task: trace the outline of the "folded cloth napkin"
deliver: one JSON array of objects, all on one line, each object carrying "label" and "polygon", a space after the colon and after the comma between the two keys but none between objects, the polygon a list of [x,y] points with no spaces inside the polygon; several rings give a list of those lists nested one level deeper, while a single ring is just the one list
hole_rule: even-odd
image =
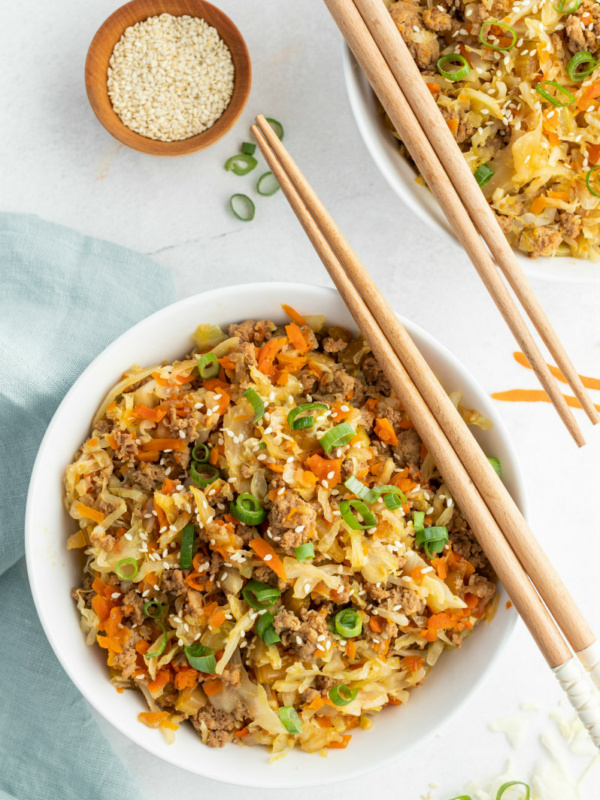
[{"label": "folded cloth napkin", "polygon": [[106,345],[133,324],[176,298],[171,274],[145,257],[110,243],[88,238],[68,229],[30,216],[0,214],[0,462],[0,800],[137,800],[142,797],[138,786],[105,740],[92,717],[88,705],[69,680],[49,646],[36,615],[24,567],[24,519],[27,488],[38,447],[54,411],[77,376]]}]

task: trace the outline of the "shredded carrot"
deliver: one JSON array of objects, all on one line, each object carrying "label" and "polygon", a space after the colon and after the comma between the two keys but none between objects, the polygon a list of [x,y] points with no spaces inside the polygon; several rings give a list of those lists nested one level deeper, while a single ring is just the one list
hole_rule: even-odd
[{"label": "shredded carrot", "polygon": [[318,481],[317,477],[313,472],[309,471],[303,471],[302,479],[302,483],[309,488],[313,488]]},{"label": "shredded carrot", "polygon": [[218,360],[219,364],[226,370],[235,370],[236,366],[234,361],[228,356],[230,355],[226,355],[219,359]]},{"label": "shredded carrot", "polygon": [[224,452],[224,446],[216,444],[212,449],[210,453],[209,462],[212,466],[217,466],[221,452]]},{"label": "shredded carrot", "polygon": [[306,706],[307,709],[317,711],[325,704],[325,700],[320,696],[313,699],[311,703]]},{"label": "shredded carrot", "polygon": [[369,622],[369,627],[375,632],[380,634],[383,630],[384,624],[382,619],[378,616],[371,616]]},{"label": "shredded carrot", "polygon": [[400,472],[398,473],[391,478],[390,483],[398,487],[405,494],[413,490],[417,485],[414,481],[406,477],[402,477]]},{"label": "shredded carrot", "polygon": [[170,715],[168,711],[162,711],[158,712],[143,712],[138,715],[138,720],[149,728],[158,728],[164,725]]},{"label": "shredded carrot", "polygon": [[203,387],[211,391],[215,392],[218,390],[227,390],[231,388],[228,383],[220,379],[215,377],[204,380]]},{"label": "shredded carrot", "polygon": [[219,679],[213,679],[203,683],[202,687],[206,695],[210,697],[220,692],[222,688],[222,681]]},{"label": "shredded carrot", "polygon": [[106,514],[98,510],[89,507],[82,503],[78,503],[76,507],[76,511],[81,515],[79,516],[90,519],[99,524],[106,518]]},{"label": "shredded carrot", "polygon": [[[521,389],[515,389],[506,391],[492,393],[491,397],[497,400],[511,402],[551,402],[545,391],[541,390]],[[582,408],[580,402],[574,397],[570,395],[563,395],[568,406],[572,408]],[[596,410],[600,411],[600,405],[595,404]]]},{"label": "shredded carrot", "polygon": [[198,591],[204,591],[204,584],[198,582],[198,579],[203,577],[199,572],[194,571],[188,574],[184,580],[189,587]]},{"label": "shredded carrot", "polygon": [[285,328],[288,339],[297,351],[303,354],[307,352],[312,348],[306,336],[296,322],[293,322],[288,325]]},{"label": "shredded carrot", "polygon": [[324,458],[317,454],[313,454],[306,462],[306,466],[316,475],[319,480],[324,481],[330,486],[334,486],[341,482],[341,471],[342,459],[334,459]]},{"label": "shredded carrot", "polygon": [[137,460],[141,462],[154,462],[159,460],[160,454],[158,450],[153,450],[155,451],[138,452],[137,456]]},{"label": "shredded carrot", "polygon": [[[588,388],[600,390],[600,379],[593,378],[580,375],[583,385]],[[513,353],[514,359],[521,365],[528,369],[532,369],[524,353],[518,351]],[[567,382],[561,371],[556,367],[550,364],[547,364],[552,375],[562,382],[567,384]]]},{"label": "shredded carrot", "polygon": [[171,674],[169,670],[165,669],[161,669],[157,674],[155,679],[148,684],[148,688],[151,693],[155,694],[161,691],[171,678]]},{"label": "shredded carrot", "polygon": [[162,420],[169,411],[169,405],[164,404],[151,408],[141,403],[132,410],[132,415],[134,418],[158,422]]},{"label": "shredded carrot", "polygon": [[271,470],[278,473],[283,473],[284,469],[284,467],[283,466],[276,463],[275,463],[268,462],[264,465]]},{"label": "shredded carrot", "polygon": [[370,467],[370,471],[374,476],[379,476],[385,467],[387,460],[383,460],[373,463]]},{"label": "shredded carrot", "polygon": [[304,318],[292,307],[286,304],[282,304],[282,308],[287,315],[299,326],[307,326],[308,324]]},{"label": "shredded carrot", "polygon": [[284,582],[287,578],[283,564],[281,560],[274,550],[272,546],[260,537],[257,537],[248,544],[264,562],[269,567],[279,576]]},{"label": "shredded carrot", "polygon": [[333,726],[331,718],[326,716],[314,717],[314,719],[321,728],[329,728]]},{"label": "shredded carrot", "polygon": [[509,599],[506,603],[506,608],[507,610],[511,608],[513,604],[512,603]]},{"label": "shredded carrot", "polygon": [[135,649],[138,654],[143,655],[147,652],[150,646],[149,642],[143,640],[135,643]]},{"label": "shredded carrot", "polygon": [[540,214],[547,206],[547,198],[544,196],[540,196],[535,198],[531,204],[530,209],[531,213],[536,214]]},{"label": "shredded carrot", "polygon": [[439,578],[443,580],[448,576],[447,564],[444,558],[439,557],[434,559],[430,562],[435,569]]},{"label": "shredded carrot", "polygon": [[276,338],[268,341],[262,346],[258,354],[258,368],[264,375],[272,375],[274,372],[274,360],[278,353],[286,342],[286,338]]},{"label": "shredded carrot", "polygon": [[593,165],[598,165],[600,158],[600,144],[587,144],[587,152],[588,162]]},{"label": "shredded carrot", "polygon": [[185,668],[180,670],[175,677],[174,682],[175,688],[178,690],[182,690],[188,688],[195,688],[198,682],[198,671],[192,668]]},{"label": "shredded carrot", "polygon": [[154,511],[156,512],[156,516],[160,530],[165,527],[168,527],[169,523],[165,513],[161,506],[155,502],[154,505]]},{"label": "shredded carrot", "polygon": [[328,748],[333,749],[345,749],[352,738],[351,735],[341,735],[341,741],[332,741],[328,743]]},{"label": "shredded carrot", "polygon": [[447,125],[450,130],[452,134],[455,134],[458,129],[458,120],[456,119],[447,119],[446,121]]},{"label": "shredded carrot", "polygon": [[249,728],[250,727],[246,726],[234,733],[234,737],[237,738],[242,738],[246,736],[250,733]]},{"label": "shredded carrot", "polygon": [[92,608],[98,616],[102,626],[108,618],[113,605],[113,603],[106,598],[100,595],[95,595],[92,600]]},{"label": "shredded carrot", "polygon": [[177,481],[172,480],[166,476],[163,483],[161,488],[161,492],[168,495],[172,495],[175,490],[176,486],[178,485]]},{"label": "shredded carrot", "polygon": [[440,87],[437,83],[429,82],[425,84],[431,93],[431,94],[435,95],[441,91]]},{"label": "shredded carrot", "polygon": [[187,372],[176,375],[170,375],[166,378],[161,375],[159,371],[152,372],[152,376],[160,386],[167,386],[182,385],[189,382],[191,379],[191,373]]},{"label": "shredded carrot", "polygon": [[577,101],[577,106],[580,110],[585,111],[589,110],[590,106],[597,109],[598,103],[594,102],[600,95],[600,81],[595,81],[587,86],[580,96]]},{"label": "shredded carrot", "polygon": [[167,439],[155,438],[141,444],[140,446],[143,452],[153,451],[176,450],[174,451],[183,452],[187,450],[187,444],[182,438],[172,439]]},{"label": "shredded carrot", "polygon": [[225,613],[220,611],[213,616],[209,621],[209,627],[213,629],[219,628],[226,620]]},{"label": "shredded carrot", "polygon": [[410,672],[416,672],[424,666],[425,662],[424,658],[415,656],[407,656],[404,660]]},{"label": "shredded carrot", "polygon": [[339,422],[346,419],[351,415],[353,411],[353,407],[346,403],[337,401],[331,405],[331,417],[333,421]]},{"label": "shredded carrot", "polygon": [[356,647],[354,642],[350,640],[348,640],[346,646],[346,655],[349,659],[353,660],[355,658],[356,654]]}]

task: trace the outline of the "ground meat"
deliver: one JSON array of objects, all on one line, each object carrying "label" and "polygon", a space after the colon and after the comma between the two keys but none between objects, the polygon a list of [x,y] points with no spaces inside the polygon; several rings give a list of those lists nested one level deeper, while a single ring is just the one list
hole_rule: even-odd
[{"label": "ground meat", "polygon": [[250,367],[257,367],[257,362],[255,345],[245,342],[240,345],[239,352],[230,353],[230,359],[235,365],[235,380],[241,384],[247,384],[250,378]]},{"label": "ground meat", "polygon": [[383,625],[382,630],[380,631],[375,631],[368,625],[363,627],[363,636],[366,641],[370,643],[379,644],[383,641],[388,639],[392,639],[396,637],[398,633],[398,626],[393,622],[386,619],[380,615],[376,615],[378,619]]},{"label": "ground meat", "polygon": [[184,433],[183,437],[187,443],[193,442],[198,438],[197,429],[200,421],[191,416],[184,418],[178,417],[176,407],[171,407],[167,416],[159,424],[156,429],[156,438],[180,438],[180,432]]},{"label": "ground meat", "polygon": [[219,710],[210,705],[206,706],[199,711],[196,717],[191,720],[197,731],[201,734],[204,723],[209,732],[207,743],[209,747],[223,747],[232,737],[232,733],[242,727],[245,712],[240,703],[232,713]]},{"label": "ground meat", "polygon": [[476,129],[467,118],[468,111],[462,109],[458,110],[454,107],[449,107],[441,106],[440,109],[444,118],[447,122],[456,121],[457,125],[455,130],[451,127],[454,137],[459,145],[470,139]]},{"label": "ground meat", "polygon": [[271,338],[272,333],[276,328],[272,322],[263,320],[256,322],[248,320],[242,323],[230,325],[228,331],[230,337],[239,337],[242,341],[260,344]]},{"label": "ground meat", "polygon": [[415,590],[407,588],[401,588],[392,590],[391,599],[392,607],[399,605],[401,609],[407,616],[422,615],[425,609],[426,603]]},{"label": "ground meat", "polygon": [[[240,665],[230,665],[230,666],[224,670],[220,677],[223,682],[237,688],[241,685],[242,672]],[[207,678],[210,680],[212,676],[208,675]]]},{"label": "ground meat", "polygon": [[99,420],[94,427],[94,430],[103,435],[108,433],[112,430],[113,426],[113,421],[104,418]]},{"label": "ground meat", "polygon": [[415,428],[405,430],[397,431],[398,445],[393,448],[393,452],[396,463],[401,467],[419,468],[421,461],[420,457],[421,447],[421,440]]},{"label": "ground meat", "polygon": [[126,679],[130,677],[136,669],[137,665],[137,652],[134,645],[142,639],[137,633],[133,632],[128,640],[123,646],[123,652],[114,655],[113,662],[114,669],[122,670],[122,677]]},{"label": "ground meat", "polygon": [[304,393],[311,394],[315,389],[318,383],[318,378],[312,373],[308,370],[303,370],[298,372],[296,376],[301,382]]},{"label": "ground meat", "polygon": [[437,61],[439,57],[439,46],[437,36],[424,27],[420,8],[408,2],[400,1],[390,6],[389,11],[405,42],[411,55],[422,70]]},{"label": "ground meat", "polygon": [[[511,0],[494,0],[494,1],[489,11],[483,3],[476,3],[476,14],[475,19],[480,22],[486,21],[488,19],[501,19],[508,14],[512,4]],[[463,27],[465,23],[461,22],[461,27]]]},{"label": "ground meat", "polygon": [[302,694],[302,699],[304,703],[308,705],[321,696],[321,693],[311,688],[307,688]]},{"label": "ground meat", "polygon": [[204,613],[204,607],[202,597],[199,591],[189,590],[187,595],[186,602],[184,606],[184,612],[194,617],[202,617]]},{"label": "ground meat", "polygon": [[318,691],[323,695],[327,693],[337,682],[334,678],[324,675],[318,675],[314,681],[314,688]]},{"label": "ground meat", "polygon": [[483,576],[478,574],[471,574],[466,591],[482,599],[488,599],[493,596],[496,590],[496,585]]},{"label": "ground meat", "polygon": [[264,564],[261,564],[253,568],[252,578],[258,581],[275,587],[278,586],[278,578],[271,568]]},{"label": "ground meat", "polygon": [[125,478],[127,485],[135,486],[143,491],[151,492],[155,489],[159,488],[164,483],[165,475],[165,468],[161,466],[146,463],[142,463],[139,469],[132,469],[127,472]]},{"label": "ground meat", "polygon": [[423,11],[423,21],[429,29],[436,32],[447,31],[451,30],[452,24],[452,19],[450,15],[436,7],[428,8]]},{"label": "ground meat", "polygon": [[518,247],[525,252],[532,258],[553,256],[562,240],[561,232],[548,227],[540,226],[532,228],[524,228],[519,237],[518,243]]},{"label": "ground meat", "polygon": [[353,473],[354,469],[354,465],[351,459],[346,459],[342,462],[341,469],[341,483],[345,482]]},{"label": "ground meat", "polygon": [[[449,540],[453,551],[470,562],[475,569],[479,571],[489,571],[490,565],[480,545],[470,533],[456,533],[451,531],[449,535]],[[450,526],[453,524],[451,520]]]},{"label": "ground meat", "polygon": [[104,486],[108,478],[113,473],[114,467],[112,462],[102,469],[96,472],[91,474],[91,486],[95,493],[100,492]]},{"label": "ground meat", "polygon": [[494,212],[499,225],[503,233],[507,234],[511,231],[512,227],[512,218],[498,213]]},{"label": "ground meat", "polygon": [[369,598],[374,601],[379,602],[386,599],[390,597],[390,592],[384,588],[378,586],[369,582],[365,582],[363,585],[366,591]]},{"label": "ground meat", "polygon": [[176,569],[174,570],[166,570],[161,573],[161,587],[163,591],[175,593],[177,596],[187,593],[188,587],[185,583],[182,570]]},{"label": "ground meat", "polygon": [[368,354],[362,361],[361,367],[367,386],[373,387],[379,394],[387,397],[391,394],[392,388],[383,370],[373,355]]},{"label": "ground meat", "polygon": [[334,354],[342,351],[346,349],[348,345],[348,342],[342,338],[334,338],[330,336],[324,339],[322,345],[325,352]]},{"label": "ground meat", "polygon": [[299,617],[285,609],[281,609],[275,618],[274,625],[276,632],[281,635],[283,646],[294,650],[301,661],[308,661],[326,651],[327,643],[330,639],[330,633],[325,616],[313,610],[301,609]]},{"label": "ground meat", "polygon": [[322,388],[329,394],[334,395],[342,395],[342,399],[347,400],[352,400],[358,404],[362,402],[364,395],[364,387],[359,379],[351,376],[342,369],[338,369],[330,376],[326,372],[324,377],[332,377],[328,383],[321,384]]},{"label": "ground meat", "polygon": [[138,451],[138,446],[136,442],[136,436],[123,429],[118,428],[113,431],[112,435],[117,445],[115,452],[115,459],[123,462],[127,465],[132,467],[135,462]]},{"label": "ground meat", "polygon": [[144,622],[145,616],[143,609],[145,601],[135,590],[130,590],[124,595],[123,602],[123,609],[126,616],[130,619],[132,623],[139,626]]},{"label": "ground meat", "polygon": [[377,418],[383,418],[388,419],[395,429],[403,420],[403,416],[402,412],[398,409],[386,406],[380,405],[376,415]]},{"label": "ground meat", "polygon": [[365,407],[360,408],[360,425],[364,428],[367,433],[369,433],[373,427],[375,419],[375,415],[371,411]]},{"label": "ground meat", "polygon": [[269,513],[271,537],[287,555],[294,555],[294,549],[307,541],[312,535],[316,519],[316,512],[314,508],[303,500],[296,492],[288,489],[285,493],[276,497]]},{"label": "ground meat", "polygon": [[582,231],[582,223],[580,217],[577,216],[566,211],[559,211],[557,216],[560,230],[564,237],[570,239],[576,239]]},{"label": "ground meat", "polygon": [[600,7],[595,3],[582,3],[577,12],[567,16],[565,28],[565,34],[567,38],[567,47],[571,53],[577,53],[583,51],[588,51],[595,55],[600,51]]}]

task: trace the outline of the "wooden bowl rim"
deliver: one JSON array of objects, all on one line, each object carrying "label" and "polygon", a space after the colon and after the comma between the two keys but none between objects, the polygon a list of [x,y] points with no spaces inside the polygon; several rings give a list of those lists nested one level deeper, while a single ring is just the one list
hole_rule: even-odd
[{"label": "wooden bowl rim", "polygon": [[[246,105],[251,90],[252,68],[248,48],[242,34],[229,16],[219,8],[205,0],[131,0],[115,10],[99,27],[88,48],[85,66],[85,82],[88,99],[97,118],[106,130],[121,143],[142,153],[163,156],[181,156],[209,147],[229,132],[239,118]],[[186,139],[166,142],[145,137],[127,127],[121,120],[113,108],[108,95],[106,75],[101,79],[97,71],[104,68],[103,63],[94,63],[101,45],[107,43],[111,44],[106,63],[106,69],[114,47],[129,26],[164,13],[179,16],[187,15],[205,19],[209,25],[214,26],[230,51],[235,69],[233,92],[229,103],[220,118],[207,130]],[[122,20],[128,13],[136,18],[121,25]],[[117,31],[116,39],[112,37],[113,25]]]}]

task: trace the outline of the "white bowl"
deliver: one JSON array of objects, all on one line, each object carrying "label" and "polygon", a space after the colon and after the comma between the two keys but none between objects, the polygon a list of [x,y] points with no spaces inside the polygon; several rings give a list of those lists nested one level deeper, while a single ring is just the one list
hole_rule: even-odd
[{"label": "white bowl", "polygon": [[[377,100],[366,77],[348,47],[343,45],[343,66],[346,86],[352,111],[360,133],[367,148],[377,166],[392,188],[413,213],[443,236],[457,243],[456,238],[446,218],[431,192],[415,182],[416,173],[399,151],[396,140],[384,126],[382,117],[378,110]],[[530,259],[522,253],[515,250],[518,260],[529,277],[560,280],[600,282],[600,264],[583,259],[568,257]]]},{"label": "white bowl", "polygon": [[[269,766],[267,749],[229,745],[220,750],[204,747],[190,725],[180,726],[174,745],[166,745],[159,731],[146,728],[136,720],[146,704],[140,692],[118,694],[108,680],[104,651],[85,645],[70,590],[81,583],[78,557],[64,548],[68,534],[73,531],[73,522],[62,507],[63,473],[82,441],[89,435],[91,419],[101,400],[126,368],[135,363],[144,365],[173,360],[189,351],[192,333],[201,321],[222,325],[249,318],[285,320],[280,303],[291,303],[302,313],[324,313],[330,322],[356,329],[339,295],[331,289],[291,283],[258,283],[215,290],[180,301],[150,316],[119,337],[93,361],[71,388],[52,419],[38,453],[29,489],[26,520],[26,551],[29,577],[37,610],[47,636],[65,670],[88,701],[121,732],[153,754],[184,769],[215,780],[253,787],[288,788],[326,784],[362,774],[406,753],[432,735],[469,700],[509,638],[517,619],[514,609],[506,610],[506,594],[502,590],[497,614],[489,625],[482,625],[459,651],[445,653],[422,687],[413,692],[406,707],[389,707],[376,716],[371,731],[357,729],[347,750],[331,750],[327,759],[297,751]],[[486,393],[447,349],[414,324],[403,320],[422,352],[448,391],[462,389],[466,404],[480,410],[495,423],[492,431],[477,434],[487,453],[501,458],[505,484],[523,511],[525,502],[522,476],[505,429]]]}]

